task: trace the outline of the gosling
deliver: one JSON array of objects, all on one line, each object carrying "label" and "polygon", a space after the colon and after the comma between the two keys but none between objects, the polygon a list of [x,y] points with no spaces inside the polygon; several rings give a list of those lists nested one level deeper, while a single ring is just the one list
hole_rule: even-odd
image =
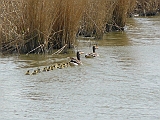
[{"label": "gosling", "polygon": [[29,70],[24,74],[26,75],[30,75],[30,71]]}]

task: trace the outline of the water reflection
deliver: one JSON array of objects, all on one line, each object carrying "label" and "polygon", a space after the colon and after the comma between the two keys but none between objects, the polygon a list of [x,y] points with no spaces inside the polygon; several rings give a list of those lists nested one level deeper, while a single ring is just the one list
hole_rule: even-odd
[{"label": "water reflection", "polygon": [[128,70],[128,71],[133,69],[135,67],[136,63],[135,61],[136,61],[135,51],[131,49],[133,48],[131,47],[125,47],[121,48],[118,48],[114,50],[113,50],[111,58],[115,59],[113,60],[117,62],[117,66],[121,66],[119,67],[124,70]]},{"label": "water reflection", "polygon": [[112,46],[126,46],[131,45],[130,41],[126,33],[124,32],[114,32],[105,34],[104,33],[103,40],[99,42],[99,45]]}]

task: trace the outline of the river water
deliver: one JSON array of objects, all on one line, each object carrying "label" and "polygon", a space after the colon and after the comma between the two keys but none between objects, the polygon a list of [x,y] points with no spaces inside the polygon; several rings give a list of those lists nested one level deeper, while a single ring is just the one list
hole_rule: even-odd
[{"label": "river water", "polygon": [[36,55],[6,56],[0,55],[0,120],[160,120],[160,33],[159,35],[160,27],[160,16],[153,17],[140,17],[128,19],[127,25],[124,32],[114,32],[105,34],[102,40],[79,40],[78,50],[79,49],[86,53],[92,51],[91,43],[97,43],[99,48],[95,51],[100,55],[92,59],[85,59],[84,54],[80,57],[84,65],[60,69],[56,69],[52,71],[40,73],[36,75],[24,75],[27,70],[31,70],[32,71],[38,67],[41,69],[52,64],[52,63],[66,61],[68,56],[75,56],[75,53],[71,52],[69,54],[51,55]]}]

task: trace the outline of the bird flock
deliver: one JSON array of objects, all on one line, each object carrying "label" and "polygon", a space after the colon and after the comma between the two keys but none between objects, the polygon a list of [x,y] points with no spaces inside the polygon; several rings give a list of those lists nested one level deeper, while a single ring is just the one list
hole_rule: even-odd
[{"label": "bird flock", "polygon": [[[26,70],[28,71],[24,74],[27,75],[35,75],[39,73],[44,72],[51,71],[55,69],[62,69],[67,67],[72,66],[82,65],[82,63],[80,59],[80,55],[84,53],[80,51],[77,51],[76,58],[72,57],[71,56],[69,62],[63,63],[55,63],[47,67],[45,67],[42,69],[38,68],[31,73],[30,74],[30,70]],[[93,48],[93,52],[85,54],[85,58],[93,58],[99,55],[94,51],[99,48],[96,46],[98,45],[93,45],[92,50]]]}]

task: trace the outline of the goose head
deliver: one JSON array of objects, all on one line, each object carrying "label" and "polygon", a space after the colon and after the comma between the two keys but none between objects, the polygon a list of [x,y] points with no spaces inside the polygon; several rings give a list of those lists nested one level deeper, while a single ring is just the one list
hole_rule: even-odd
[{"label": "goose head", "polygon": [[26,75],[30,75],[30,71],[29,70],[24,74]]}]

